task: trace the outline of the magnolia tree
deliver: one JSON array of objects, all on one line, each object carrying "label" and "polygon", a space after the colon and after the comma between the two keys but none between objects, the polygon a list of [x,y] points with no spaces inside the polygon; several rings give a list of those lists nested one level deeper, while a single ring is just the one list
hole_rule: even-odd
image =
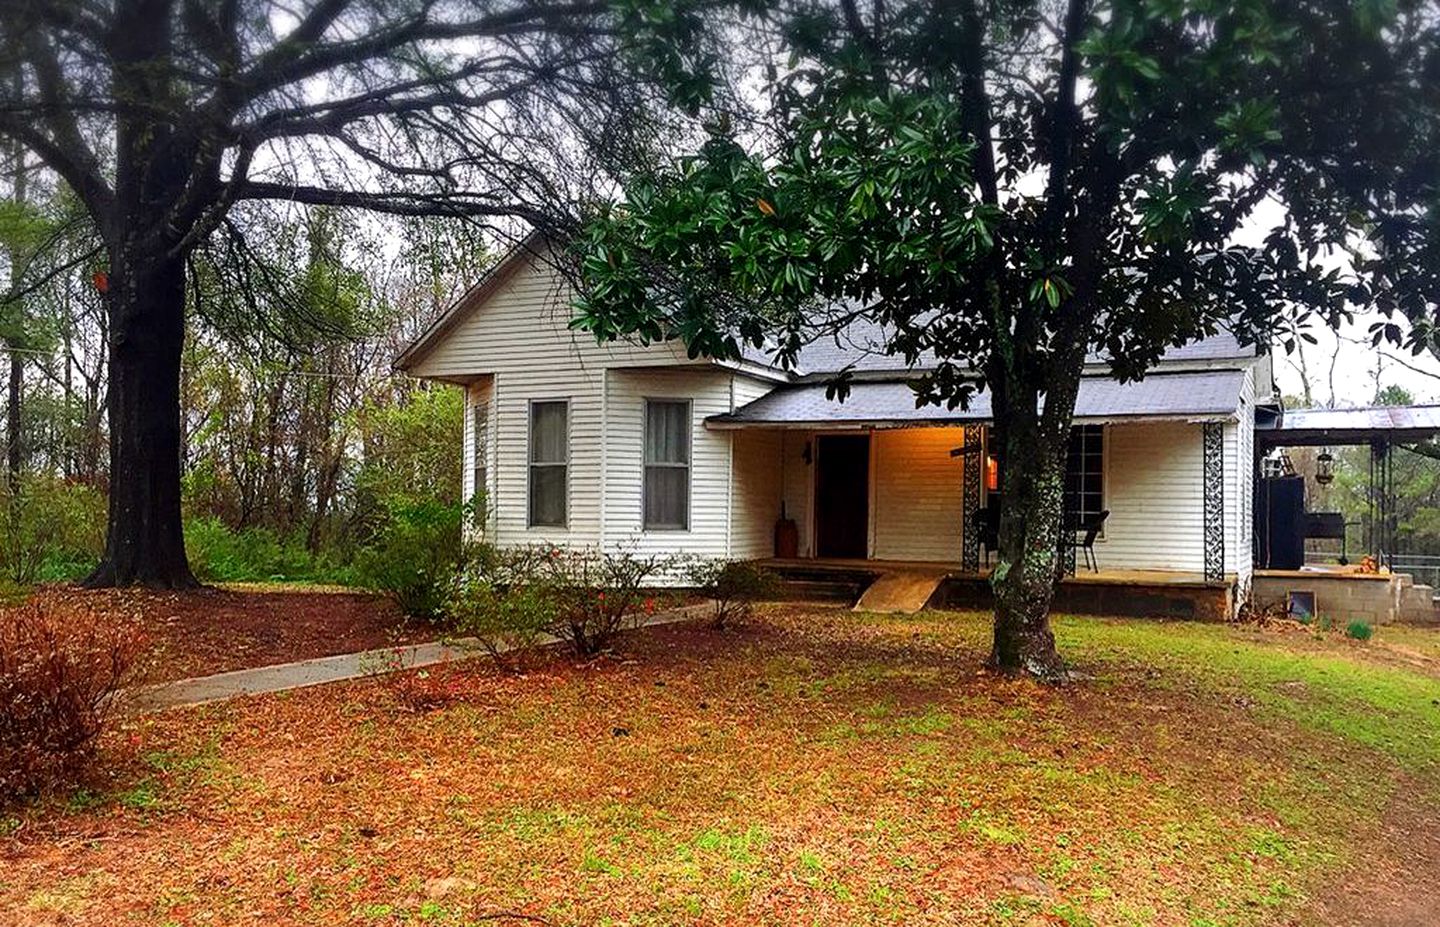
[{"label": "magnolia tree", "polygon": [[106,549],[91,584],[191,585],[181,531],[179,378],[192,254],[216,235],[244,236],[243,203],[258,200],[368,209],[391,214],[547,224],[575,187],[618,172],[665,135],[645,85],[633,79],[630,62],[667,76],[670,90],[662,104],[693,97],[680,47],[696,55],[695,22],[682,4],[548,0],[397,0],[379,3],[362,0],[110,0],[26,0],[5,5],[0,28],[0,138],[30,152],[73,191],[99,234],[104,254],[93,268],[109,314],[110,499]]},{"label": "magnolia tree", "polygon": [[1131,0],[1050,2],[949,0],[937,3],[781,5],[751,30],[769,55],[759,123],[716,114],[704,145],[627,189],[623,204],[602,206],[577,245],[582,287],[577,324],[602,338],[683,339],[692,353],[734,358],[748,342],[790,365],[804,340],[861,314],[885,325],[889,351],[913,363],[926,351],[939,360],[914,381],[917,402],[963,406],[978,389],[991,393],[995,440],[1008,469],[1001,505],[992,663],[1050,679],[1064,674],[1048,621],[1062,528],[1064,458],[1085,357],[1101,351],[1118,379],[1138,379],[1167,349],[1228,327],[1246,341],[1265,339],[1277,323],[1339,322],[1357,308],[1407,316],[1418,348],[1429,341],[1437,281],[1440,35],[1435,8],[1419,2],[1335,4],[1326,0]]}]

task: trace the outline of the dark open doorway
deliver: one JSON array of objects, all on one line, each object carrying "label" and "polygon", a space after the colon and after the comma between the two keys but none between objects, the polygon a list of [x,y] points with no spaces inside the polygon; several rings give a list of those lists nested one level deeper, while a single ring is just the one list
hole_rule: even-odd
[{"label": "dark open doorway", "polygon": [[816,467],[815,510],[816,554],[820,557],[847,558],[866,558],[868,554],[869,476],[870,435],[866,434],[851,435],[823,435],[816,438]]}]

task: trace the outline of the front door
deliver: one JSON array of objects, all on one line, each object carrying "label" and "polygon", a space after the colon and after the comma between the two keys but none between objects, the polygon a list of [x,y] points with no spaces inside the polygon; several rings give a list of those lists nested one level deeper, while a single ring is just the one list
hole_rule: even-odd
[{"label": "front door", "polygon": [[816,440],[817,461],[815,501],[816,554],[820,557],[864,559],[868,556],[869,479],[870,436],[866,434],[852,435],[821,435]]}]

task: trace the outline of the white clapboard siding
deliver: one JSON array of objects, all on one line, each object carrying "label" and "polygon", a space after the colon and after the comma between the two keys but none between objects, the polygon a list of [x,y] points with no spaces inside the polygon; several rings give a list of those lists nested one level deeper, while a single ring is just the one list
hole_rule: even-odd
[{"label": "white clapboard siding", "polygon": [[813,434],[809,432],[785,430],[782,441],[781,478],[784,493],[783,498],[786,516],[796,522],[798,530],[798,552],[801,557],[813,556],[813,546],[811,510],[813,465],[804,459],[808,450],[813,461]]},{"label": "white clapboard siding", "polygon": [[951,450],[963,444],[963,428],[918,428],[875,431],[871,441],[873,504],[871,515],[872,556],[878,559],[956,561],[961,555],[963,459],[949,455]]},{"label": "white clapboard siding", "polygon": [[[589,335],[568,329],[571,313],[568,290],[551,268],[533,259],[519,262],[474,311],[464,314],[411,372],[420,377],[485,378],[492,409],[490,496],[494,541],[505,546],[541,542],[588,546],[601,544],[604,450],[605,372],[608,367],[681,366],[698,370],[714,368],[688,360],[677,345],[598,345]],[[569,402],[568,525],[563,528],[528,528],[529,405],[532,400],[563,399]],[[472,444],[467,416],[467,455]],[[467,480],[473,470],[467,457]]]},{"label": "white clapboard siding", "polygon": [[1105,526],[1105,538],[1095,546],[1101,569],[1146,569],[1203,572],[1203,465],[1201,424],[1185,423],[1148,423],[1129,425],[1113,425],[1106,428],[1105,504],[1111,513]]},{"label": "white clapboard siding", "polygon": [[782,492],[781,461],[783,438],[780,432],[768,429],[728,432],[733,442],[732,470],[733,474],[731,538],[730,556],[738,560],[772,556],[774,552],[774,528],[780,514]]},{"label": "white clapboard siding", "polygon": [[455,323],[409,371],[417,377],[467,378],[478,373],[525,373],[562,378],[579,371],[595,372],[607,366],[661,366],[680,365],[709,366],[708,362],[689,359],[679,341],[645,346],[621,341],[600,345],[587,333],[570,329],[572,292],[559,273],[537,258],[518,261],[474,307],[462,307]]},{"label": "white clapboard siding", "polygon": [[[717,366],[673,369],[610,369],[606,388],[605,477],[605,536],[607,548],[623,548],[643,554],[683,554],[718,558],[727,557],[729,544],[731,440],[729,432],[706,430],[704,418],[731,410],[732,373]],[[683,530],[644,530],[643,525],[643,474],[644,412],[646,399],[685,400],[691,402],[691,451],[689,528]]]},{"label": "white clapboard siding", "polygon": [[[775,429],[729,431],[732,450],[731,462],[732,484],[731,488],[730,557],[736,559],[767,557],[774,554],[774,527],[779,517],[784,488],[782,475],[783,435]],[[732,381],[732,408],[738,408],[770,392],[774,383],[737,374]]]},{"label": "white clapboard siding", "polygon": [[1234,499],[1235,518],[1231,519],[1227,511],[1228,537],[1234,541],[1227,540],[1227,571],[1235,573],[1237,584],[1241,594],[1236,604],[1248,595],[1254,563],[1253,545],[1254,433],[1256,371],[1252,369],[1247,372],[1242,385],[1239,424],[1227,427],[1227,463],[1234,478],[1227,482],[1227,496]]}]

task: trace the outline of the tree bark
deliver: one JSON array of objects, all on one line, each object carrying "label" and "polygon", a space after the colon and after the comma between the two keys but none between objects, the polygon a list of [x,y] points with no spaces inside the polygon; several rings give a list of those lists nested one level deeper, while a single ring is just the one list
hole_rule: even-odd
[{"label": "tree bark", "polygon": [[1025,466],[1008,466],[1001,502],[998,563],[991,577],[995,606],[991,667],[1004,672],[1025,673],[1053,682],[1065,678],[1065,667],[1056,649],[1048,617],[1060,566],[1059,547],[1063,516],[1065,443],[1045,434],[1036,418],[1021,411],[1010,417],[1003,438],[1003,460],[1028,462]]},{"label": "tree bark", "polygon": [[190,588],[198,585],[185,558],[181,512],[181,472],[180,370],[184,336],[185,280],[183,258],[163,255],[117,255],[112,252],[112,275],[109,295],[110,334],[110,384],[108,395],[111,464],[108,529],[104,558],[86,582],[91,586],[143,585],[156,588]]}]

